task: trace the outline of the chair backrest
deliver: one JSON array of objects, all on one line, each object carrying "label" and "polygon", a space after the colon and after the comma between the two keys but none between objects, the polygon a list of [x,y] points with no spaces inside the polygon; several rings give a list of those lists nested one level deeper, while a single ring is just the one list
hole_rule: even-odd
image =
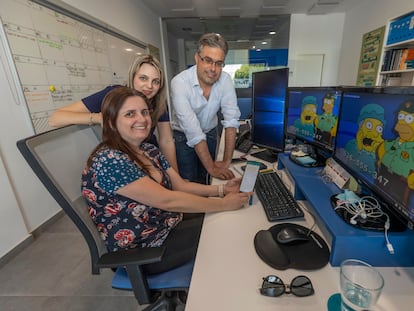
[{"label": "chair backrest", "polygon": [[92,274],[99,274],[99,269],[96,264],[100,256],[108,251],[106,248],[103,241],[100,237],[95,225],[88,213],[87,204],[81,194],[81,173],[85,166],[88,157],[93,148],[101,141],[101,130],[100,126],[71,125],[63,128],[56,129],[29,137],[18,141],[17,146],[29,165],[50,193],[60,206],[75,224],[82,234],[86,241],[91,254]]}]

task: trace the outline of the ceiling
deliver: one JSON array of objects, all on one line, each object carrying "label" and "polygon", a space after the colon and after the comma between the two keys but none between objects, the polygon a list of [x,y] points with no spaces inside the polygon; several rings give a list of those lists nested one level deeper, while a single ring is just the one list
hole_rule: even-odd
[{"label": "ceiling", "polygon": [[[142,0],[142,2],[156,14],[162,17],[166,25],[169,35],[192,42],[197,41],[203,33],[213,32],[222,34],[229,43],[230,49],[236,48],[240,49],[259,48],[288,48],[289,43],[290,15],[295,13],[312,14],[323,14],[345,12],[365,0]],[[269,35],[269,31],[276,31],[274,35]]]}]

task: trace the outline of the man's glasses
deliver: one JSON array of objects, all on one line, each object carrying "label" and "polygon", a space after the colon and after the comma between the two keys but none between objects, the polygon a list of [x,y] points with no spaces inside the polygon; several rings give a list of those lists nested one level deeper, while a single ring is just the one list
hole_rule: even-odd
[{"label": "man's glasses", "polygon": [[260,289],[260,294],[271,297],[278,297],[285,293],[288,294],[292,294],[296,296],[301,297],[309,296],[314,294],[314,289],[310,280],[308,277],[301,275],[297,276],[292,280],[290,284],[285,284],[279,277],[272,275],[263,278],[262,286]]},{"label": "man's glasses", "polygon": [[198,54],[201,60],[202,61],[210,66],[213,65],[218,67],[223,68],[225,65],[224,61],[214,61],[209,57],[202,57],[199,52]]}]

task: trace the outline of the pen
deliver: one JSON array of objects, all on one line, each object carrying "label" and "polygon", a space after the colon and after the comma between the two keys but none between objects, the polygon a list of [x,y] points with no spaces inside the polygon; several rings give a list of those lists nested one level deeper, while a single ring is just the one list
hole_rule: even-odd
[{"label": "pen", "polygon": [[259,171],[259,173],[266,173],[273,172],[273,169],[269,168],[271,169],[264,169]]}]

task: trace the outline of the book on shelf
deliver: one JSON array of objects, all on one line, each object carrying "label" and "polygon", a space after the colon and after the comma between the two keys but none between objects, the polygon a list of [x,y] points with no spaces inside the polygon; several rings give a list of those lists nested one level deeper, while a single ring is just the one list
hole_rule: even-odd
[{"label": "book on shelf", "polygon": [[389,71],[404,70],[413,68],[412,63],[414,60],[414,48],[404,48],[402,49],[393,49],[385,51],[381,68],[381,71]]}]

